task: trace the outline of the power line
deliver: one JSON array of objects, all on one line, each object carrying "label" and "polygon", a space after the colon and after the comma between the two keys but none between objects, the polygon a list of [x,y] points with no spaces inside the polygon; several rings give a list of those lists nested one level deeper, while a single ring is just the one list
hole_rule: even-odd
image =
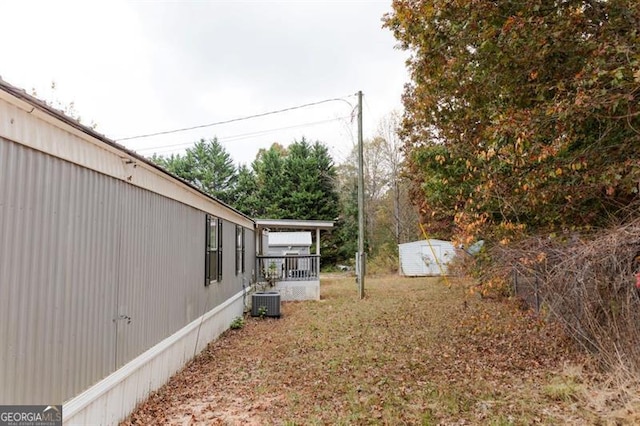
[{"label": "power line", "polygon": [[[287,130],[296,128],[322,124],[345,119],[352,116],[343,116],[315,122],[310,122],[297,125],[265,130],[218,138],[218,141],[222,143],[235,141],[249,138],[282,130]],[[138,152],[158,150],[165,150],[171,148],[176,148],[190,146],[195,142],[187,142],[184,143],[145,148],[137,150]]]},{"label": "power line", "polygon": [[348,95],[341,98],[332,98],[310,103],[295,106],[278,110],[271,111],[253,115],[216,122],[184,128],[177,129],[158,132],[133,136],[117,139],[118,142],[128,140],[145,138],[149,137],[175,133],[225,124],[271,115],[318,105],[325,103],[337,101],[345,102],[353,108],[353,106],[343,98],[349,97],[355,95]]}]

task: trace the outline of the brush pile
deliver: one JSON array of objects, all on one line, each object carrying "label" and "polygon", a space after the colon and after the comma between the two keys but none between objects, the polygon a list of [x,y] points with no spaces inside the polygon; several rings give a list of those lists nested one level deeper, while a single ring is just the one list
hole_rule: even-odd
[{"label": "brush pile", "polygon": [[[625,371],[632,375],[640,372],[640,219],[627,224],[585,237],[574,235],[563,238],[531,238],[521,242],[515,247],[495,247],[490,254],[500,269],[492,272],[503,277],[510,276],[513,284],[519,276],[520,289],[517,293],[532,294],[531,286],[535,284],[535,290],[541,311],[563,324],[568,333],[587,350],[595,354],[608,367]],[[522,283],[529,283],[529,291],[525,288]]]}]

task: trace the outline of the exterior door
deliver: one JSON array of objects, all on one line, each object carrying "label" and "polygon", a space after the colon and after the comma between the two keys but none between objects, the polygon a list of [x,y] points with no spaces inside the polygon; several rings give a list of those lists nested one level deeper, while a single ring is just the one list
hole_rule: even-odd
[{"label": "exterior door", "polygon": [[421,247],[421,255],[423,263],[423,273],[430,276],[441,275],[440,268],[436,259],[436,256],[439,260],[440,256],[441,248],[435,245],[425,245]]}]

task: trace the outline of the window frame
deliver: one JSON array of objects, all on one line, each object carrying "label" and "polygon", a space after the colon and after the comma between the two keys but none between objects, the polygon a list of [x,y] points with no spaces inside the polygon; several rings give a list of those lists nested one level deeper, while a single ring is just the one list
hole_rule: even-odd
[{"label": "window frame", "polygon": [[[222,272],[223,268],[222,261],[222,239],[223,228],[222,226],[223,220],[210,214],[206,214],[205,253],[205,288],[215,282],[222,282]],[[216,270],[212,271],[212,256],[215,256],[216,261],[215,266]],[[214,228],[216,232],[212,232]]]},{"label": "window frame", "polygon": [[240,275],[245,273],[245,228],[240,225],[236,225],[236,231],[235,235],[236,245],[236,251],[235,255],[236,263],[236,276]]}]

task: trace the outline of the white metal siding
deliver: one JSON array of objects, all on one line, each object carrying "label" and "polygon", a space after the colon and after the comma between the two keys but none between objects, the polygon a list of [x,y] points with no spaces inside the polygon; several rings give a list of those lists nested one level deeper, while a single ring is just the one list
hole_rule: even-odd
[{"label": "white metal siding", "polygon": [[426,275],[426,269],[421,254],[421,243],[407,243],[399,245],[399,253],[400,271],[402,275],[409,276],[422,276]]},{"label": "white metal siding", "polygon": [[429,243],[423,240],[409,243],[399,244],[399,252],[400,274],[407,276],[429,276],[445,274],[448,272],[447,265],[455,256],[455,250],[452,244],[446,241],[432,239]]},{"label": "white metal siding", "polygon": [[268,252],[268,256],[274,256],[297,255],[310,255],[310,247],[306,246],[289,246],[285,247],[279,246],[270,246]]},{"label": "white metal siding", "polygon": [[312,242],[311,232],[270,232],[269,234],[268,243],[270,247],[279,246],[311,246]]}]

